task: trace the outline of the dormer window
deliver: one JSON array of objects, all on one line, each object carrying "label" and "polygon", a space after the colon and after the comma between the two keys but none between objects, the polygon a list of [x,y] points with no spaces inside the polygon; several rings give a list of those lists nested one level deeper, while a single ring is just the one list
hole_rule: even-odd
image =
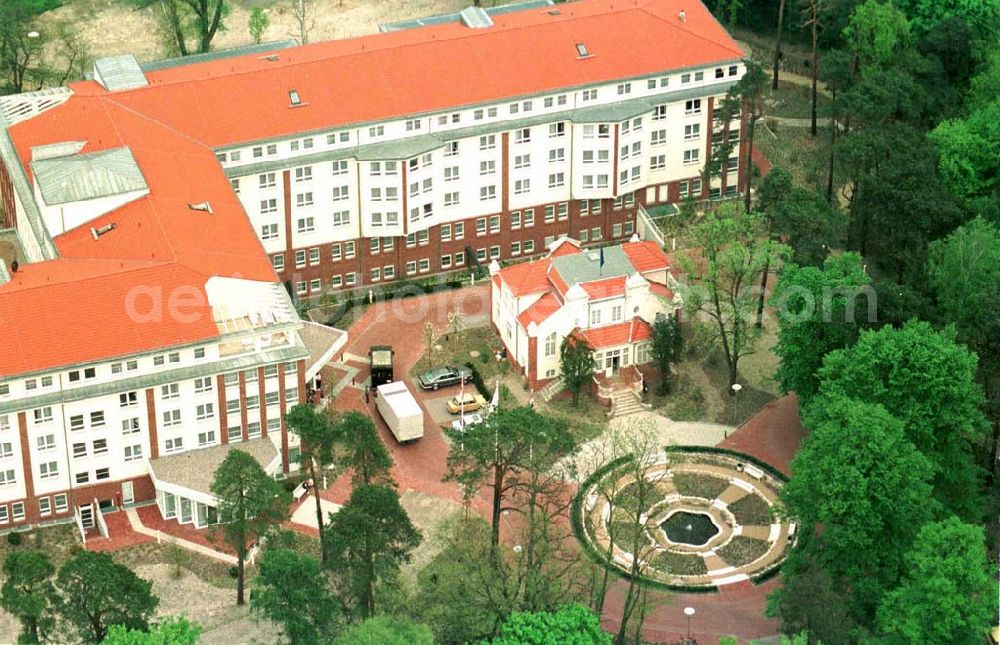
[{"label": "dormer window", "polygon": [[292,89],[288,91],[291,107],[294,107],[302,105],[302,102],[299,94],[296,89]]},{"label": "dormer window", "polygon": [[575,47],[580,58],[585,58],[591,56],[585,44],[583,43],[576,43]]}]

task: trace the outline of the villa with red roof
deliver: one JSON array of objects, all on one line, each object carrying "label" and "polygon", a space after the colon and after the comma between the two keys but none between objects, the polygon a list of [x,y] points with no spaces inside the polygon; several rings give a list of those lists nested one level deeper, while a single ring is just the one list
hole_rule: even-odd
[{"label": "villa with red roof", "polygon": [[546,256],[541,259],[501,268],[498,263],[492,266],[492,322],[506,349],[509,360],[535,390],[560,375],[560,346],[570,336],[583,340],[593,349],[598,370],[610,377],[626,367],[642,365],[651,361],[652,324],[660,317],[678,315],[682,302],[674,290],[676,282],[670,271],[670,261],[658,244],[652,241],[640,241],[637,236],[624,244],[585,250],[578,241],[564,237],[552,243]]},{"label": "villa with red roof", "polygon": [[[389,26],[372,36],[303,45],[272,43],[166,61],[140,62],[128,54],[96,60],[86,80],[0,99],[0,465],[0,532],[46,522],[76,521],[85,529],[99,525],[100,508],[155,501],[164,517],[201,527],[213,520],[213,499],[202,478],[235,446],[245,447],[277,478],[296,468],[297,444],[282,420],[289,407],[304,401],[311,377],[347,341],[344,333],[300,320],[295,301],[448,274],[457,280],[488,264],[541,258],[497,273],[494,321],[513,359],[536,384],[558,373],[549,345],[574,330],[592,344],[609,370],[647,360],[648,323],[675,306],[665,257],[654,242],[625,242],[651,230],[644,208],[735,192],[746,174],[736,153],[722,176],[703,181],[703,164],[722,140],[739,141],[744,116],[720,124],[712,108],[744,74],[743,51],[698,0],[586,0],[556,5],[550,0],[525,1]],[[586,247],[607,244],[602,265]]]}]

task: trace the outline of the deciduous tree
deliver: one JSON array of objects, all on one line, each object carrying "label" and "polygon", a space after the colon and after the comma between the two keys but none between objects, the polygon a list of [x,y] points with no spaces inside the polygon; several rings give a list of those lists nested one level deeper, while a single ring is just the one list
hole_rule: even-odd
[{"label": "deciduous tree", "polygon": [[844,39],[856,57],[857,64],[863,72],[871,68],[883,68],[892,64],[900,49],[910,46],[910,31],[906,16],[891,3],[878,0],[867,0],[862,4],[856,6],[844,31]]},{"label": "deciduous tree", "polygon": [[320,564],[315,558],[282,548],[268,548],[264,553],[260,563],[259,574],[250,595],[250,608],[262,614],[272,621],[282,626],[285,637],[293,644],[306,645],[328,641],[341,611],[330,592],[328,583]]},{"label": "deciduous tree", "polygon": [[500,635],[492,640],[492,645],[545,645],[551,643],[582,643],[597,645],[610,645],[611,641],[610,635],[602,631],[598,618],[592,611],[574,602],[555,611],[517,612],[510,615],[501,628]]},{"label": "deciduous tree", "polygon": [[569,335],[563,339],[560,349],[560,368],[563,381],[566,387],[572,394],[573,406],[578,405],[580,394],[584,387],[592,381],[594,372],[599,367],[594,357],[593,348],[581,337],[577,335]]},{"label": "deciduous tree", "polygon": [[903,423],[892,417],[882,406],[839,396],[828,396],[813,400],[806,410],[805,424],[811,431],[791,463],[793,478],[782,488],[781,496],[789,514],[800,521],[805,533],[810,534],[819,527],[821,532],[806,542],[808,553],[831,577],[836,585],[847,590],[852,614],[864,624],[871,622],[878,602],[885,591],[894,587],[902,571],[902,559],[921,525],[933,518],[938,508],[931,494],[932,463],[907,440]]},{"label": "deciduous tree", "polygon": [[253,545],[288,517],[290,496],[260,465],[249,453],[233,448],[216,470],[210,490],[219,501],[218,514],[223,539],[237,554],[237,605],[245,605],[244,582],[245,561]]},{"label": "deciduous tree", "polygon": [[122,625],[111,625],[106,638],[102,641],[102,645],[196,645],[199,641],[201,627],[182,616],[173,616],[162,620],[147,631],[129,628]]},{"label": "deciduous tree", "polygon": [[683,288],[686,308],[693,314],[704,316],[723,349],[730,386],[737,381],[739,360],[753,352],[755,340],[759,333],[753,326],[755,297],[754,281],[769,264],[787,255],[787,247],[768,238],[763,216],[758,213],[740,213],[741,209],[723,203],[718,212],[707,212],[703,221],[696,225],[691,233],[698,254],[694,257],[681,257],[680,265],[693,283]]},{"label": "deciduous tree", "polygon": [[900,585],[884,597],[878,611],[878,628],[894,642],[975,644],[983,642],[984,625],[992,625],[998,614],[998,593],[995,567],[991,566],[985,548],[983,528],[963,523],[957,518],[952,518],[923,525],[914,544],[905,557],[905,573]]},{"label": "deciduous tree", "polygon": [[988,425],[981,409],[983,394],[975,379],[977,357],[956,341],[954,328],[936,331],[926,322],[911,321],[899,329],[884,327],[876,331],[863,331],[855,345],[828,353],[818,373],[821,393],[836,396],[845,396],[881,406],[902,423],[907,437],[935,467],[934,496],[951,511],[971,521],[979,519],[981,511],[980,498],[981,470],[974,458],[974,446],[984,446],[988,437]]},{"label": "deciduous tree", "polygon": [[383,615],[370,618],[348,628],[332,641],[332,645],[434,645],[433,634],[428,626],[420,623],[415,623],[407,619]]},{"label": "deciduous tree", "polygon": [[382,486],[360,484],[355,486],[348,501],[330,520],[322,537],[329,545],[330,559],[327,564],[329,569],[343,581],[344,589],[353,609],[362,617],[369,618],[375,615],[377,606],[376,591],[379,582],[394,575],[402,564],[409,561],[411,552],[421,541],[421,534],[413,525],[400,503],[398,494],[394,489]]},{"label": "deciduous tree", "polygon": [[0,606],[21,622],[21,632],[18,638],[18,643],[39,643],[51,627],[54,621],[50,607],[53,589],[52,578],[55,573],[55,568],[47,554],[37,551],[11,551],[2,564],[5,577],[0,593]]},{"label": "deciduous tree", "polygon": [[62,629],[85,642],[101,643],[108,634],[109,626],[121,625],[129,629],[144,631],[149,630],[149,620],[160,601],[152,592],[152,583],[139,577],[130,569],[113,561],[108,553],[87,551],[81,551],[60,568],[55,582],[56,594],[53,604],[57,609]]},{"label": "deciduous tree", "polygon": [[659,387],[660,394],[666,394],[670,391],[671,379],[671,365],[679,359],[683,342],[679,325],[676,316],[665,316],[656,320],[652,326],[651,350],[654,364],[660,370],[661,376]]},{"label": "deciduous tree", "polygon": [[264,33],[270,25],[270,21],[268,15],[259,7],[255,7],[252,11],[248,20],[248,29],[255,44],[260,44]]},{"label": "deciduous tree", "polygon": [[[171,38],[171,44],[175,46],[180,55],[185,56],[195,53],[206,53],[210,51],[212,41],[218,32],[225,29],[223,21],[230,11],[226,0],[131,0],[132,3],[140,7],[153,7],[162,12],[165,27]],[[190,39],[195,42],[193,49],[189,44]]]},{"label": "deciduous tree", "polygon": [[[825,356],[831,351],[851,346],[877,303],[867,275],[863,270],[860,257],[852,252],[828,258],[822,268],[786,265],[781,272],[772,298],[779,320],[778,340],[774,350],[780,361],[776,376],[784,392],[795,392],[801,405],[806,405],[819,388],[817,373]],[[859,311],[857,307],[860,295],[864,295],[866,307]]]}]

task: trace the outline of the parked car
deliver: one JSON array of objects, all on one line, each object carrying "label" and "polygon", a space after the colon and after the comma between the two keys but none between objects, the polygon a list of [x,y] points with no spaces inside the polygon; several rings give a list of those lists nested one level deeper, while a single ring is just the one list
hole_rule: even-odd
[{"label": "parked car", "polygon": [[419,375],[418,381],[422,389],[438,390],[441,387],[445,387],[458,384],[464,382],[470,382],[472,375],[471,370],[466,367],[445,366],[430,370]]},{"label": "parked car", "polygon": [[446,404],[448,411],[452,414],[462,414],[477,411],[483,409],[487,404],[486,400],[482,395],[472,392],[467,392],[462,395],[454,397],[448,400]]}]

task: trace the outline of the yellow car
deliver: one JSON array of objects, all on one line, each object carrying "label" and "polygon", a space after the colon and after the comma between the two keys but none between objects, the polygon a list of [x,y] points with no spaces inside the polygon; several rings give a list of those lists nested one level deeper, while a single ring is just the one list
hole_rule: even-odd
[{"label": "yellow car", "polygon": [[448,400],[446,404],[448,411],[452,414],[456,414],[473,412],[481,409],[486,406],[486,400],[482,395],[470,392],[467,392],[462,395],[454,397]]}]

